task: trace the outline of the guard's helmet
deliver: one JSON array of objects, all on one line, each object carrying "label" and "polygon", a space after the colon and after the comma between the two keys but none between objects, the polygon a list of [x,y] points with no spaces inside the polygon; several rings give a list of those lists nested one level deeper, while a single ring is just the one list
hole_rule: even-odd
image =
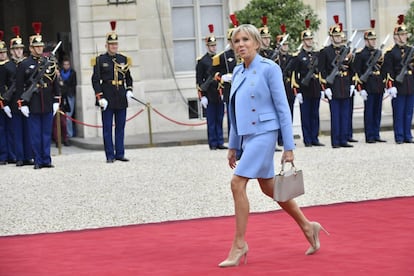
[{"label": "guard's helmet", "polygon": [[310,29],[310,20],[308,19],[306,19],[305,22],[306,29],[305,30],[301,32],[301,40],[303,40],[309,38],[313,38],[313,33]]},{"label": "guard's helmet", "polygon": [[2,30],[0,30],[0,53],[7,52],[7,46],[5,42],[3,40],[4,35],[4,31]]},{"label": "guard's helmet", "polygon": [[375,26],[375,20],[373,19],[371,19],[370,22],[371,29],[364,32],[364,39],[376,39]]},{"label": "guard's helmet", "polygon": [[33,31],[34,29],[35,34],[30,36],[29,39],[29,45],[32,46],[45,46],[45,45],[42,39],[41,31],[42,23],[40,22],[33,22],[32,25]]},{"label": "guard's helmet", "polygon": [[332,36],[341,36],[343,32],[342,29],[341,25],[339,23],[339,16],[337,15],[335,15],[333,16],[335,24],[334,25],[330,27],[329,31],[329,35]]},{"label": "guard's helmet", "polygon": [[118,43],[118,36],[116,32],[115,33],[116,25],[116,21],[110,21],[111,31],[112,32],[107,33],[106,38],[106,43],[110,44],[113,43]]},{"label": "guard's helmet", "polygon": [[211,35],[209,35],[205,38],[206,44],[206,45],[211,46],[212,46],[216,45],[217,41],[216,43],[216,38],[214,34],[214,26],[213,24],[209,24],[208,26],[210,34]]},{"label": "guard's helmet", "polygon": [[262,16],[261,20],[262,18],[263,27],[260,28],[259,31],[262,38],[270,38],[271,36],[269,28],[267,26],[267,16]]},{"label": "guard's helmet", "polygon": [[406,25],[404,23],[404,16],[405,15],[401,14],[398,16],[398,20],[396,25],[394,29],[394,35],[400,34],[404,34],[408,33]]},{"label": "guard's helmet", "polygon": [[22,38],[20,36],[20,27],[18,26],[13,26],[12,29],[13,34],[14,32],[15,37],[13,37],[10,41],[10,48],[13,49],[20,48],[24,48],[24,46]]}]

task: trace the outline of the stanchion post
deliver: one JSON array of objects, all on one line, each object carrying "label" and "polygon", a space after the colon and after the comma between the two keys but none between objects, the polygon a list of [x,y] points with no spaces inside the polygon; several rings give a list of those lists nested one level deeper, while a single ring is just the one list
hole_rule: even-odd
[{"label": "stanchion post", "polygon": [[56,117],[56,122],[57,136],[57,140],[56,142],[58,146],[58,154],[61,155],[61,131],[60,114],[60,110],[58,110],[55,115]]},{"label": "stanchion post", "polygon": [[152,130],[151,113],[151,106],[149,102],[148,101],[146,105],[147,107],[148,118],[149,134],[149,143],[152,148],[153,145],[153,141]]}]

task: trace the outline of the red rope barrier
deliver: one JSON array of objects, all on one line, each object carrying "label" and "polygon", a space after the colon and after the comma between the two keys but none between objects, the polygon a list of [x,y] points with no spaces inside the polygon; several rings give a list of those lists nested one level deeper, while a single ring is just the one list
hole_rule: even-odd
[{"label": "red rope barrier", "polygon": [[205,123],[207,122],[198,123],[194,124],[184,123],[179,122],[168,117],[162,114],[156,109],[153,107],[152,106],[153,111],[160,116],[167,120],[179,125],[190,126],[199,126],[207,124]]},{"label": "red rope barrier", "polygon": [[[82,125],[95,128],[102,128],[102,125],[94,125],[83,122],[75,119],[67,115],[62,111],[59,111],[59,113],[63,115],[65,117],[71,120],[71,121],[76,123]],[[139,115],[145,110],[143,109],[142,109],[136,113],[129,118],[126,119],[126,123],[127,122],[133,119]]]}]

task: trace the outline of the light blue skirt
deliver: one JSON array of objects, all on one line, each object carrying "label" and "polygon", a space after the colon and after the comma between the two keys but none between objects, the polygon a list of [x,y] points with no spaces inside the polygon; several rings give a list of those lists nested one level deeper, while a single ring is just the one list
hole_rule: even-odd
[{"label": "light blue skirt", "polygon": [[252,135],[243,135],[242,146],[243,151],[240,159],[236,167],[234,174],[240,176],[245,177],[250,179],[261,178],[265,179],[274,177],[275,173],[274,168],[274,156],[277,138],[278,130]]}]

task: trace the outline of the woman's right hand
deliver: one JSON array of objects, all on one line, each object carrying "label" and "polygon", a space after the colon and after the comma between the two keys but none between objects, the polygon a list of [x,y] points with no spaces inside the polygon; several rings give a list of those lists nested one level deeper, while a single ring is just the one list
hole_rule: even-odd
[{"label": "woman's right hand", "polygon": [[236,150],[234,149],[230,149],[229,148],[227,157],[228,159],[228,163],[230,167],[230,168],[234,169],[236,166]]}]

